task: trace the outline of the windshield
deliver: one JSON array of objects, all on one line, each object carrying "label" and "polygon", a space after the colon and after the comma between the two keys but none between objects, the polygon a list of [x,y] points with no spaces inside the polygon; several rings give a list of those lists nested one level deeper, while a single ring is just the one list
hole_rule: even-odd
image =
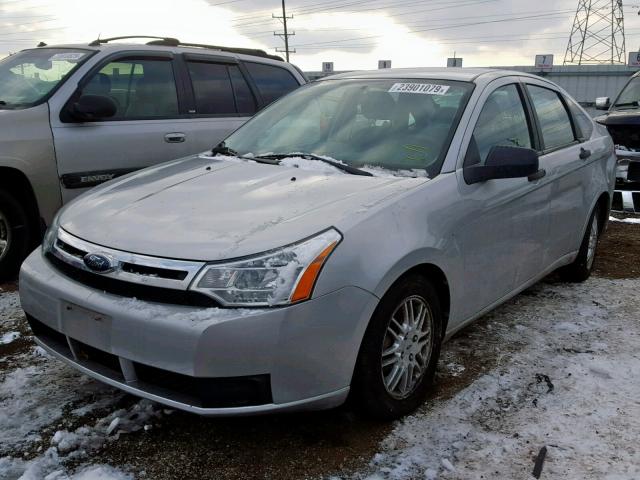
[{"label": "windshield", "polygon": [[438,80],[326,80],[294,91],[263,111],[225,140],[224,146],[240,156],[283,155],[294,153],[302,153],[327,157],[354,167],[370,167],[391,170],[425,170],[429,177],[435,177],[439,172],[459,117],[473,88],[471,83]]},{"label": "windshield", "polygon": [[614,107],[620,106],[627,107],[636,107],[640,106],[639,101],[640,103],[640,77],[633,77],[625,87],[616,100]]},{"label": "windshield", "polygon": [[40,48],[36,50],[26,50],[6,58],[0,62],[0,108],[25,108],[37,104],[44,98],[91,53],[90,51],[69,49]]}]

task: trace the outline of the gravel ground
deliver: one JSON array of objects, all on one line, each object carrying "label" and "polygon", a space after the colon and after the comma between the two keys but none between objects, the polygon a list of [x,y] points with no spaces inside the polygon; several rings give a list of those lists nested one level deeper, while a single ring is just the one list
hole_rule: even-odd
[{"label": "gravel ground", "polygon": [[18,304],[15,284],[0,285],[0,479],[62,479],[201,478],[394,478],[525,478],[532,473],[536,458],[544,458],[541,478],[640,479],[640,447],[636,447],[640,421],[640,386],[632,375],[640,369],[638,352],[640,304],[635,294],[640,286],[640,225],[612,223],[600,246],[595,278],[582,285],[565,285],[551,276],[469,327],[445,345],[433,393],[420,411],[401,422],[382,424],[364,420],[350,406],[329,412],[218,420],[200,418],[131,397],[79,374],[46,355],[33,344]]}]

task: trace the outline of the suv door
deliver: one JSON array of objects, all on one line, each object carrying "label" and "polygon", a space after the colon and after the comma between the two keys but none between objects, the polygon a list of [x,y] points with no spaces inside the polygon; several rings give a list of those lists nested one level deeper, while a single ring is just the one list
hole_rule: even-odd
[{"label": "suv door", "polygon": [[[193,149],[192,140],[185,130],[187,120],[183,106],[183,96],[177,76],[176,65],[173,54],[161,52],[144,52],[137,54],[129,52],[107,58],[90,71],[79,83],[78,89],[67,102],[58,116],[54,108],[50,113],[59,174],[61,179],[63,202],[68,201],[86,189],[127,172],[187,155]],[[69,113],[70,106],[82,94],[109,96],[118,105],[115,116],[101,121],[91,122],[77,122]]]},{"label": "suv door", "polygon": [[470,122],[474,129],[466,134],[466,154],[464,148],[457,173],[458,183],[466,214],[456,235],[464,261],[466,283],[464,313],[465,319],[485,309],[523,285],[542,271],[543,252],[548,226],[548,209],[549,187],[539,179],[516,178],[512,179],[497,179],[469,185],[464,178],[464,167],[485,162],[491,147],[501,145],[538,149],[538,141],[531,116],[526,103],[523,88],[515,77],[493,81],[481,96]]},{"label": "suv door", "polygon": [[186,88],[187,107],[190,118],[189,129],[196,147],[195,151],[209,150],[248,120],[257,110],[257,99],[246,78],[241,65],[234,57],[215,56],[203,54],[183,54],[184,76]]},{"label": "suv door", "polygon": [[580,139],[581,135],[578,127],[569,111],[566,98],[548,84],[527,79],[526,86],[540,135],[542,152],[540,159],[541,167],[546,170],[548,179],[552,184],[550,203],[550,222],[547,255],[544,261],[545,265],[550,265],[578,249],[582,236],[582,231],[591,206],[591,201],[588,197],[589,173],[587,166],[597,155],[587,155],[593,148],[589,139]]}]

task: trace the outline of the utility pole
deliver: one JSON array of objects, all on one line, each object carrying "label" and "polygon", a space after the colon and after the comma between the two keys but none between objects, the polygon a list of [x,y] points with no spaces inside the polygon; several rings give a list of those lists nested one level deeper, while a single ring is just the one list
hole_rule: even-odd
[{"label": "utility pole", "polygon": [[282,0],[282,16],[277,16],[272,14],[272,18],[281,20],[283,24],[284,33],[274,32],[274,36],[278,36],[284,39],[285,47],[286,48],[282,49],[276,48],[276,52],[285,53],[286,61],[289,62],[289,57],[290,53],[296,53],[296,49],[290,50],[289,47],[289,37],[295,35],[295,32],[288,33],[287,19],[293,19],[293,16],[288,17],[286,14],[285,0]]},{"label": "utility pole", "polygon": [[626,54],[623,5],[623,0],[579,0],[565,55],[564,64],[626,64]]}]

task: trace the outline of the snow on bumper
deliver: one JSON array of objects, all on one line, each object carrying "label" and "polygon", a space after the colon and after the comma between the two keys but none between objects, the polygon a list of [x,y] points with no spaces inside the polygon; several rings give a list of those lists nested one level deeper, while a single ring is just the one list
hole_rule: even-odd
[{"label": "snow on bumper", "polygon": [[[328,408],[342,403],[347,395],[360,342],[369,319],[378,301],[376,297],[356,287],[348,287],[304,303],[284,308],[264,309],[207,309],[146,302],[120,297],[89,288],[61,274],[37,250],[24,262],[20,276],[20,296],[23,308],[29,317],[39,343],[49,351],[85,373],[134,394],[197,413],[212,415],[227,415],[309,408]],[[211,380],[210,388],[218,388],[216,381],[224,381],[243,379],[268,383],[270,398],[266,403],[217,408],[204,407],[183,391],[191,385],[201,394]],[[138,373],[143,373],[150,379],[163,378],[160,386],[153,380],[140,381]],[[179,392],[166,385],[167,378],[182,386]],[[231,386],[231,392],[242,392],[244,387]],[[103,369],[109,364],[115,372]]]}]

